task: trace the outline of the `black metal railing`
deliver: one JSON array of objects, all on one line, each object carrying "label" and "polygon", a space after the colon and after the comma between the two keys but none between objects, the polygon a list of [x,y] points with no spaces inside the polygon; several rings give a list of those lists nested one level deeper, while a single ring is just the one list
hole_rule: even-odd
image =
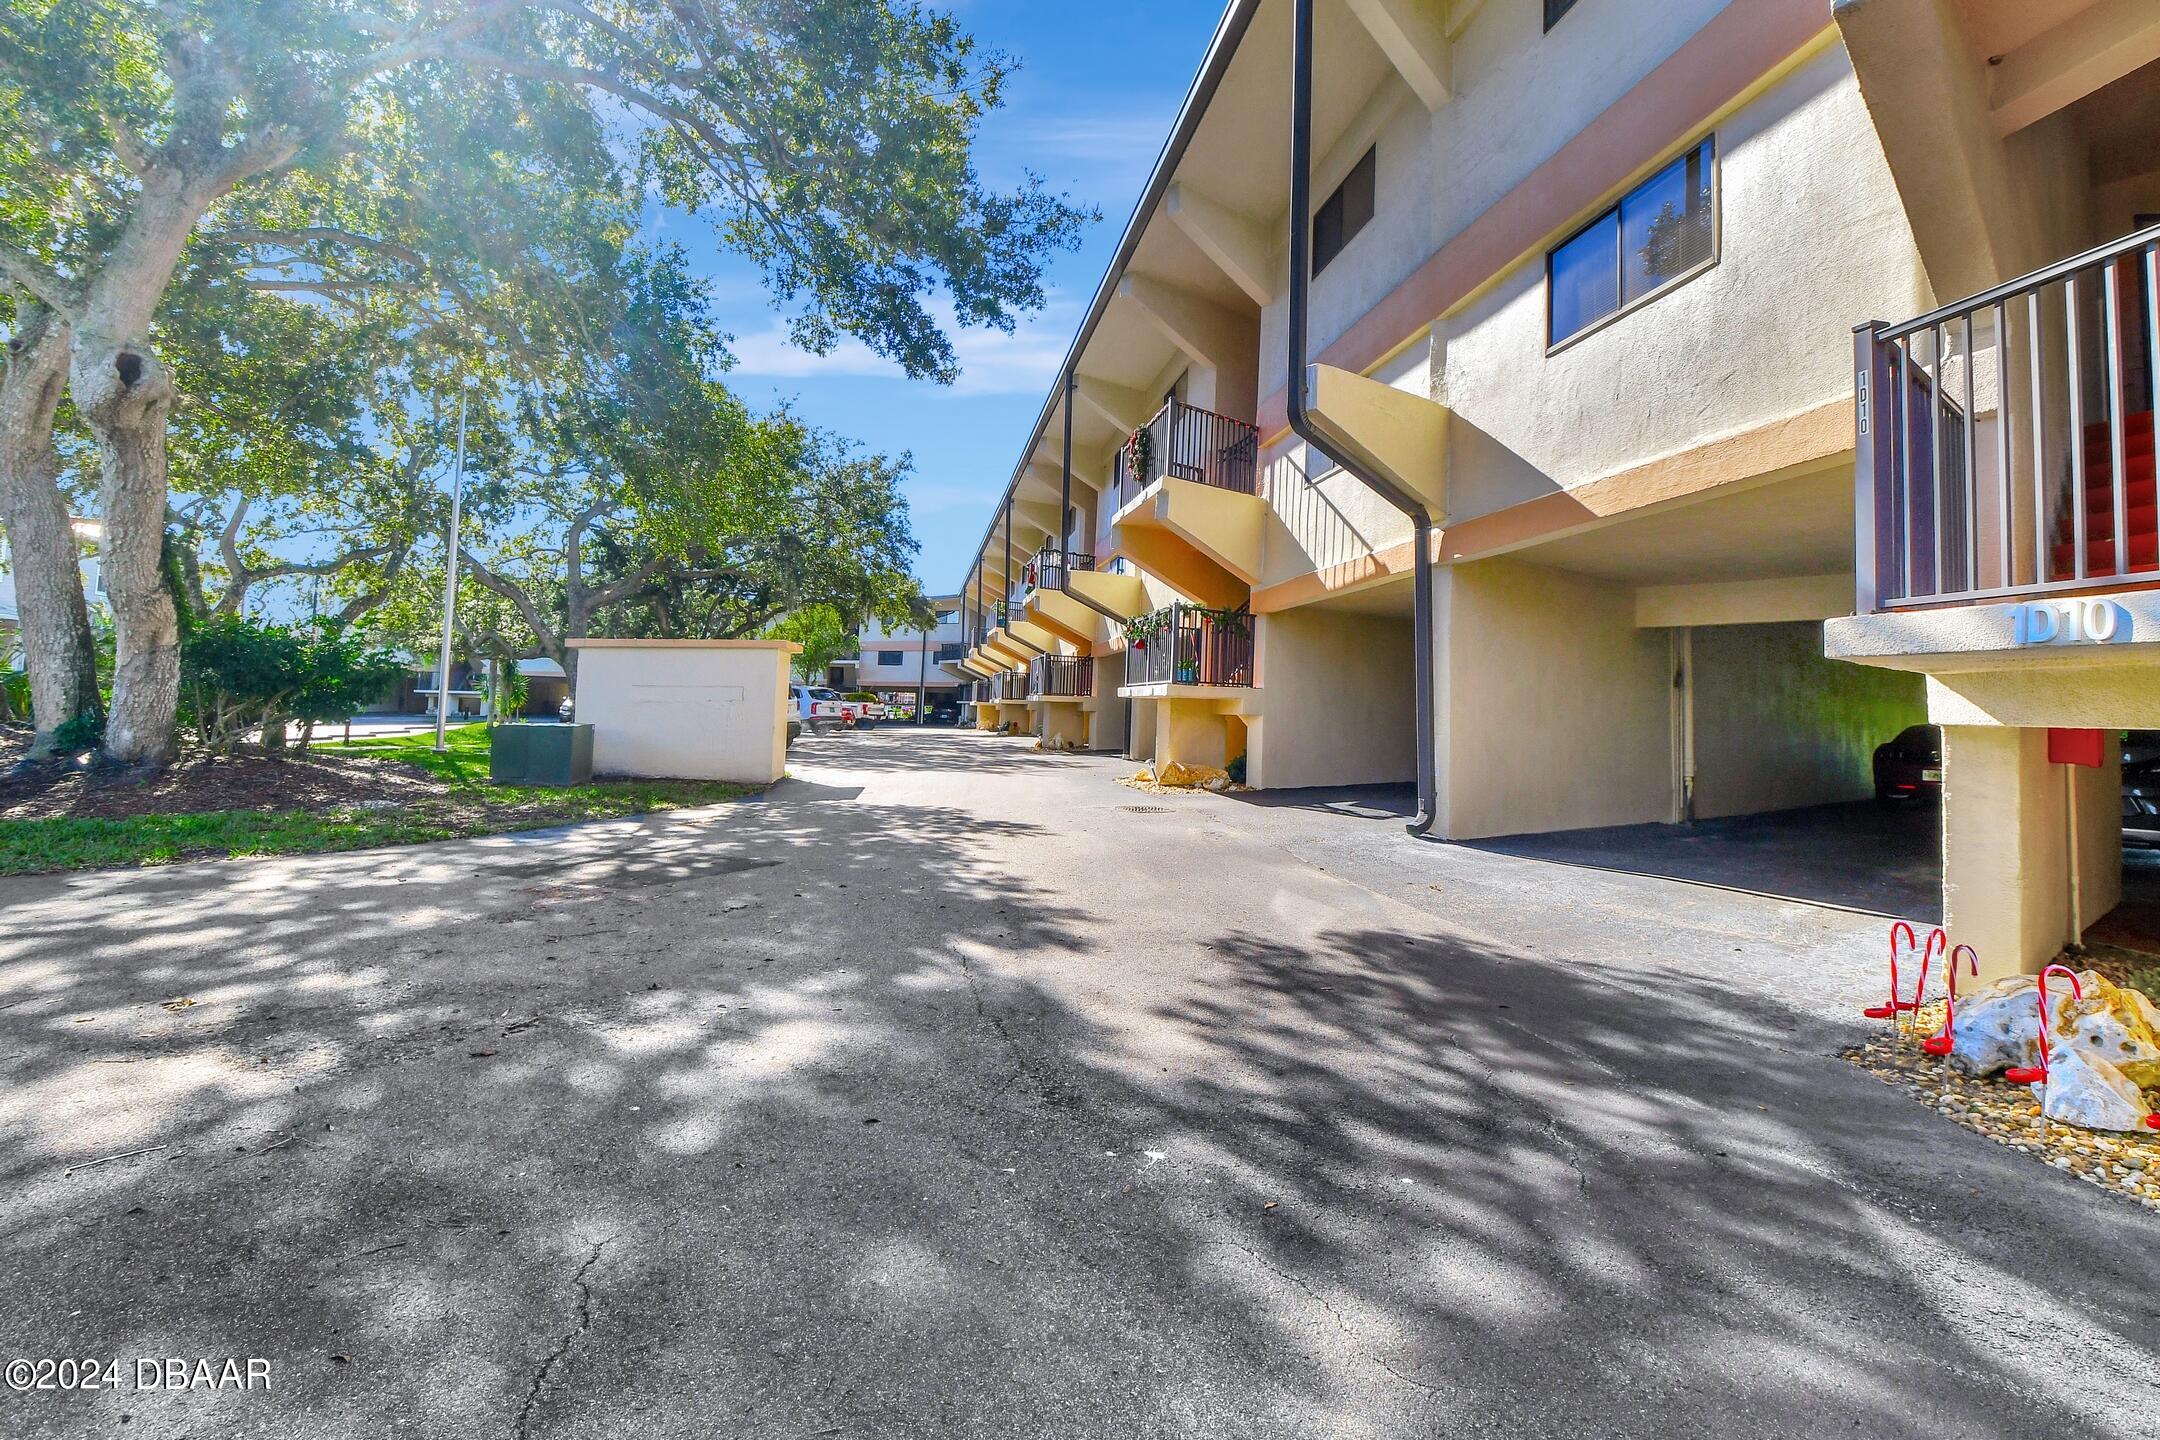
[{"label": "black metal railing", "polygon": [[1023,701],[1029,698],[1029,672],[1023,669],[1002,672],[992,680],[993,697],[1001,701],[1014,702]]},{"label": "black metal railing", "polygon": [[1030,692],[1033,696],[1072,697],[1089,697],[1093,695],[1094,677],[1093,658],[1086,656],[1046,656],[1038,656],[1030,663],[1029,674]]},{"label": "black metal railing", "polygon": [[2155,503],[2155,417],[2160,401],[2160,227],[2152,227],[1898,325],[1869,324],[1856,331],[1856,607],[1859,612],[2018,597],[2160,578],[2160,506]]},{"label": "black metal railing", "polygon": [[1095,557],[1088,553],[1063,549],[1046,543],[1028,563],[1023,574],[1024,594],[1037,589],[1057,591],[1063,589],[1065,576],[1071,573],[1092,571],[1095,567]]},{"label": "black metal railing", "polygon": [[1167,476],[1245,494],[1257,494],[1258,431],[1254,425],[1172,399],[1116,453],[1113,463],[1114,489],[1121,507],[1150,485]]},{"label": "black metal railing", "polygon": [[1167,684],[1247,687],[1253,684],[1254,645],[1251,614],[1246,610],[1216,611],[1179,602],[1127,623],[1128,650],[1124,683],[1128,686]]}]

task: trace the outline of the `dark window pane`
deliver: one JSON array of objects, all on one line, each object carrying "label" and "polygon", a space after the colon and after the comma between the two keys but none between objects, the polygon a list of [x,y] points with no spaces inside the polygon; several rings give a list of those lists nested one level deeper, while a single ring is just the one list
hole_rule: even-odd
[{"label": "dark window pane", "polygon": [[1619,304],[1618,212],[1609,212],[1549,255],[1550,343],[1557,344],[1618,310]]},{"label": "dark window pane", "polygon": [[1376,150],[1369,148],[1341,185],[1343,241],[1346,245],[1374,218],[1376,202]]},{"label": "dark window pane", "polygon": [[1340,184],[1315,211],[1313,222],[1313,274],[1318,275],[1374,216],[1376,205],[1376,150],[1369,149]]},{"label": "dark window pane", "polygon": [[1339,254],[1343,244],[1342,223],[1342,197],[1338,190],[1325,201],[1316,213],[1313,224],[1314,273],[1318,274]]},{"label": "dark window pane", "polygon": [[1627,196],[1621,203],[1621,242],[1625,261],[1622,303],[1631,303],[1711,259],[1713,227],[1711,143],[1707,141]]},{"label": "dark window pane", "polygon": [[904,663],[903,651],[886,651],[880,650],[877,654],[877,664],[881,667],[887,668],[898,667]]}]

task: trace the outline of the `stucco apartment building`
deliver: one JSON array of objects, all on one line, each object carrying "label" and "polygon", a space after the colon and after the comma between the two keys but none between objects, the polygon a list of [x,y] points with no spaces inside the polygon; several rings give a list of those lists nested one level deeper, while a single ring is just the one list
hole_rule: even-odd
[{"label": "stucco apartment building", "polygon": [[857,654],[841,664],[835,679],[850,689],[862,689],[912,704],[919,694],[929,704],[956,697],[965,683],[951,667],[964,656],[960,597],[948,594],[929,598],[936,613],[936,624],[928,630],[887,626],[872,618],[858,635]]},{"label": "stucco apartment building", "polygon": [[2160,217],[2160,5],[2141,0],[1233,0],[965,578],[966,659],[984,720],[1160,761],[1242,762],[1256,788],[1416,781],[1422,831],[1446,839],[1749,814],[1869,795],[1871,750],[1912,722],[1945,724],[1946,901],[1951,928],[1995,971],[2038,965],[2120,894],[2114,741],[2061,729],[2160,726],[2152,442],[2160,293],[2147,225]]}]

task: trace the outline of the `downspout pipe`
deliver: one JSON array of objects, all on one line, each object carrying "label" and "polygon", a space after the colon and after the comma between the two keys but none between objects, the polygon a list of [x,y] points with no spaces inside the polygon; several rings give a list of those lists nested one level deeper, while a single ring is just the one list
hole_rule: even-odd
[{"label": "downspout pipe", "polygon": [[1309,445],[1317,448],[1412,521],[1415,589],[1413,605],[1417,813],[1405,828],[1414,836],[1427,836],[1437,820],[1436,736],[1433,676],[1433,569],[1431,551],[1437,524],[1427,505],[1360,458],[1318,435],[1308,414],[1311,380],[1308,365],[1310,271],[1314,0],[1293,0],[1289,290],[1287,326],[1287,413],[1290,430]]}]

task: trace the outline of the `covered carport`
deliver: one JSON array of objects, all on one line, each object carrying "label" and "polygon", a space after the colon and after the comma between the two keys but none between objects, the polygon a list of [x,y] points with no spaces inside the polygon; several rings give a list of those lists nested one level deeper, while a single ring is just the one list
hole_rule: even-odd
[{"label": "covered carport", "polygon": [[1464,556],[1441,571],[1442,814],[1447,837],[1574,863],[1655,874],[1924,919],[1940,910],[1941,824],[1935,811],[1877,812],[1873,782],[1874,748],[1928,717],[1920,678],[1845,664],[1822,655],[1822,621],[1851,611],[1852,465],[1835,457],[1600,517],[1585,508],[1578,525],[1495,552]]},{"label": "covered carport", "polygon": [[1934,924],[1941,922],[1941,816],[1933,806],[1888,808],[1861,801],[1675,824],[1619,826],[1470,841],[1475,849],[1558,864],[1648,876]]}]

